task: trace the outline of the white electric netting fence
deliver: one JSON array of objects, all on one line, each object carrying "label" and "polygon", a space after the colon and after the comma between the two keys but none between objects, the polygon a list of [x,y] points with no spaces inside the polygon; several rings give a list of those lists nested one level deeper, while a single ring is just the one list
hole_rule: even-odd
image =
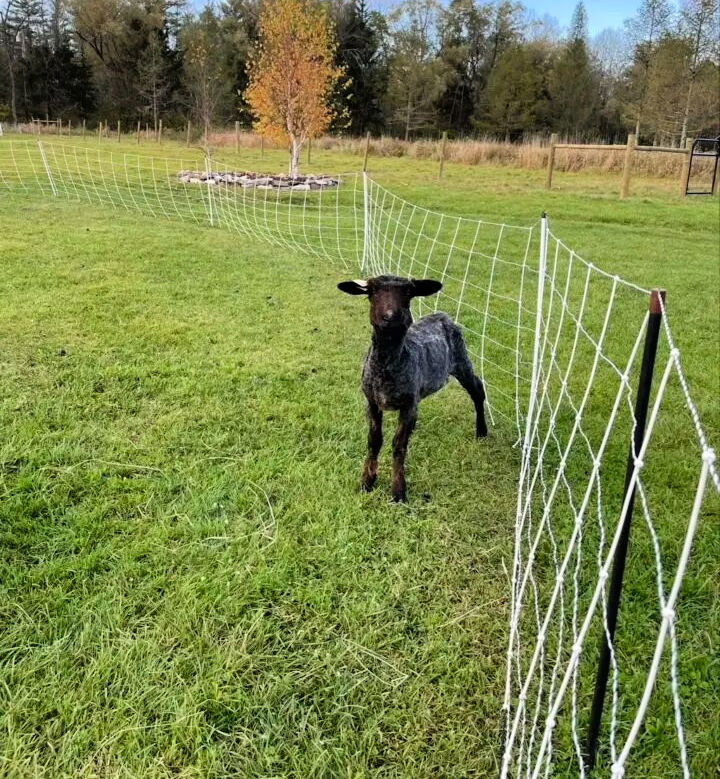
[{"label": "white electric netting fence", "polygon": [[[653,320],[647,309],[650,291],[608,274],[580,257],[551,232],[546,218],[531,226],[517,226],[440,213],[409,203],[364,174],[340,175],[338,187],[322,189],[221,184],[207,173],[233,171],[230,165],[196,155],[177,160],[116,151],[103,144],[76,147],[68,143],[0,142],[0,194],[39,194],[105,204],[127,211],[215,226],[292,251],[303,252],[365,275],[392,274],[439,279],[444,285],[440,295],[416,302],[418,315],[442,308],[463,326],[470,352],[487,387],[489,420],[497,429],[509,431],[518,445],[519,472],[511,580],[501,773],[503,777],[586,776],[587,752],[585,737],[599,648],[605,640],[610,653],[609,725],[598,763],[622,777],[649,710],[673,725],[676,754],[662,757],[669,775],[691,775],[679,689],[679,653],[676,626],[678,600],[699,518],[720,491],[715,459],[691,396],[662,302],[662,332],[657,357],[657,370],[646,429],[638,429],[635,407],[644,344]],[[608,582],[633,497],[639,505],[618,637],[609,626]]]}]

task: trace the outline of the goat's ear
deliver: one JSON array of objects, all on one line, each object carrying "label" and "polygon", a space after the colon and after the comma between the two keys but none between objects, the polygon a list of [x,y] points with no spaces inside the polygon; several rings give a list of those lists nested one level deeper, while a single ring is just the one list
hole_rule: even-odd
[{"label": "goat's ear", "polygon": [[442,283],[438,281],[429,279],[421,279],[412,281],[412,297],[421,296],[428,296],[439,292],[442,288]]},{"label": "goat's ear", "polygon": [[342,282],[337,285],[340,290],[348,294],[355,295],[368,295],[368,288],[367,281],[363,280],[352,280]]}]

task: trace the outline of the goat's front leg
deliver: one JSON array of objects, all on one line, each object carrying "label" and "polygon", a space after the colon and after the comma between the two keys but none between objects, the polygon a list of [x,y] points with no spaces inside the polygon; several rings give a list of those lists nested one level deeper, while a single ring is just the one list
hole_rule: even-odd
[{"label": "goat's front leg", "polygon": [[367,413],[369,426],[368,439],[368,451],[363,470],[361,485],[361,490],[365,492],[369,492],[374,488],[377,477],[378,467],[378,456],[383,443],[383,433],[382,429],[383,419],[383,412],[373,400],[368,399],[368,404]]},{"label": "goat's front leg", "polygon": [[417,403],[399,411],[399,424],[393,440],[393,466],[392,493],[394,502],[407,502],[407,497],[405,470],[405,462],[409,440],[416,424],[417,418]]}]

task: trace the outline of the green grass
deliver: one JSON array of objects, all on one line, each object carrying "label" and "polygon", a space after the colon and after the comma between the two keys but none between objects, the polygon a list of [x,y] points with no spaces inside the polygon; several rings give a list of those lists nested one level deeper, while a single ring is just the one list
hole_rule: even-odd
[{"label": "green grass", "polygon": [[[378,491],[367,497],[356,492],[366,433],[357,373],[369,336],[364,305],[334,290],[344,271],[324,262],[219,230],[115,212],[94,205],[7,198],[0,210],[0,244],[4,265],[0,319],[0,524],[2,531],[0,638],[0,774],[12,777],[137,777],[492,776],[498,769],[509,585],[503,568],[511,564],[517,458],[512,430],[499,426],[485,442],[473,441],[471,403],[456,384],[424,402],[409,461],[410,505],[390,505],[387,455]],[[451,213],[529,224],[548,209],[556,232],[586,258],[637,283],[668,287],[668,306],[690,384],[712,441],[718,442],[717,354],[718,268],[717,201],[680,201],[666,182],[635,181],[636,197],[618,202],[616,177],[563,174],[554,193],[543,192],[541,172],[446,165],[446,178],[438,185],[433,162],[371,160],[377,179],[410,200]],[[680,610],[681,672],[690,753],[696,776],[712,776],[717,764],[718,534],[717,501],[708,502]],[[624,658],[644,657],[656,622],[650,550],[639,519],[619,637]],[[698,472],[685,418],[660,430],[669,458],[657,475],[669,496],[661,533],[674,553],[686,522],[687,488]],[[676,776],[676,750],[666,694],[660,693],[631,766],[634,776]],[[274,153],[229,155],[237,167],[280,169],[285,161]],[[314,152],[314,169],[358,169],[358,158]],[[178,153],[165,143],[141,152]],[[680,419],[681,400],[676,390],[670,400]],[[640,669],[628,683],[635,692],[643,677]],[[569,763],[561,747],[559,770]]]}]

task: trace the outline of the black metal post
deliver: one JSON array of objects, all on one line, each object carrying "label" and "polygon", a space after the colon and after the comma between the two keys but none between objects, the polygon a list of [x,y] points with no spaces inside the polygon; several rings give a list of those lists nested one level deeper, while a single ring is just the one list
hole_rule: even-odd
[{"label": "black metal post", "polygon": [[[620,602],[634,506],[635,490],[633,485],[627,504],[627,508],[621,519],[622,531],[615,551],[607,607],[607,635],[604,630],[589,724],[585,760],[586,769],[590,770],[595,766],[599,744],[600,729],[608,681],[611,657],[610,643],[614,640]],[[628,456],[623,497],[627,496],[635,464],[635,460],[640,451],[644,437],[662,316],[660,299],[665,300],[665,290],[653,290],[650,295],[649,314],[641,369],[635,405],[635,416],[636,424],[633,441]]]}]

